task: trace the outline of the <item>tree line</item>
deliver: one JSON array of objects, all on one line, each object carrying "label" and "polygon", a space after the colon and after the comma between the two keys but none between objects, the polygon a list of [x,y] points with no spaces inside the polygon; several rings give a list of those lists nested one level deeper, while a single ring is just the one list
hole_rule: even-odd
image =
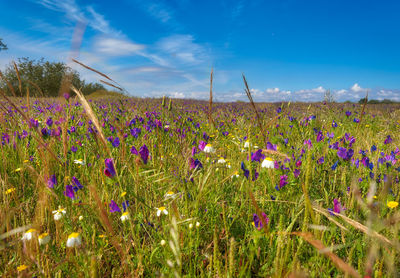
[{"label": "tree line", "polygon": [[28,89],[30,94],[30,95],[37,96],[52,97],[56,97],[63,93],[70,92],[68,88],[63,88],[66,92],[60,90],[62,83],[65,78],[69,78],[69,82],[77,88],[80,88],[83,94],[87,95],[100,90],[105,90],[104,86],[98,83],[88,83],[80,77],[79,73],[72,69],[62,62],[55,62],[45,61],[44,58],[36,60],[25,57],[24,58],[20,58],[14,63],[7,65],[3,73],[3,77],[0,81],[0,87],[8,95],[14,95],[9,85],[10,84],[17,96],[21,96],[26,95]]}]

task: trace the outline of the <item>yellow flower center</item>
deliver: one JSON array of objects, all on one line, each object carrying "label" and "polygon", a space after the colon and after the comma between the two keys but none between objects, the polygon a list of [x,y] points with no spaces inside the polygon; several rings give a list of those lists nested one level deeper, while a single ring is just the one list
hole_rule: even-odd
[{"label": "yellow flower center", "polygon": [[158,210],[163,211],[167,208],[165,207],[162,207],[158,208]]},{"label": "yellow flower center", "polygon": [[25,233],[33,233],[38,231],[35,229],[30,229]]},{"label": "yellow flower center", "polygon": [[39,235],[39,239],[42,239],[48,236],[50,234],[46,233],[43,233]]},{"label": "yellow flower center", "polygon": [[79,237],[79,233],[74,232],[70,234],[68,238],[75,238]]}]

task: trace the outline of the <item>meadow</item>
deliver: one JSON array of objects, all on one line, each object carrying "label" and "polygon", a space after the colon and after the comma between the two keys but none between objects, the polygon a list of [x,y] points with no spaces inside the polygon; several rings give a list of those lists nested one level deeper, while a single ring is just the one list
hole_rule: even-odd
[{"label": "meadow", "polygon": [[397,277],[400,269],[399,157],[400,105],[368,105],[345,103],[213,103],[192,100],[148,99],[121,97],[86,97],[66,94],[64,98],[2,98],[0,117],[1,150],[0,179],[0,277],[321,277]]}]

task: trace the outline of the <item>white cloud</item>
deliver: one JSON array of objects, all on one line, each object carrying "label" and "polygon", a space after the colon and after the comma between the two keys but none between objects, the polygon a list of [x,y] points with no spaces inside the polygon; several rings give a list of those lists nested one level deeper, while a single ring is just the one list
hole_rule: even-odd
[{"label": "white cloud", "polygon": [[355,83],[351,88],[350,90],[354,92],[361,92],[366,90],[362,88],[361,88],[358,83]]},{"label": "white cloud", "polygon": [[274,88],[267,88],[266,91],[267,93],[274,94],[278,93],[280,90],[280,89],[276,87]]},{"label": "white cloud", "polygon": [[134,43],[130,41],[125,39],[120,39],[103,37],[98,39],[97,39],[94,46],[97,51],[103,54],[114,56],[126,56],[135,54],[139,54],[141,50],[145,49],[144,45]]},{"label": "white cloud", "polygon": [[173,92],[169,94],[169,97],[174,98],[180,99],[185,98],[185,95],[181,92]]}]

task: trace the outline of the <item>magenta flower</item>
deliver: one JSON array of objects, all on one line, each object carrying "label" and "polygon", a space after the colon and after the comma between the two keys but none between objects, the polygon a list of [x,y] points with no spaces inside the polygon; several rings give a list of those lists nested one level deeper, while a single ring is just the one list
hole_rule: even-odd
[{"label": "magenta flower", "polygon": [[65,189],[64,194],[67,198],[68,197],[72,199],[75,199],[75,193],[72,185],[66,185],[66,191]]},{"label": "magenta flower", "polygon": [[104,173],[107,177],[111,177],[110,178],[115,176],[116,174],[116,173],[113,163],[112,159],[108,158],[109,159],[105,159],[105,166],[106,168],[104,169]]},{"label": "magenta flower", "polygon": [[110,205],[109,203],[110,211],[111,213],[116,212],[120,212],[121,210],[117,204],[114,200],[111,200]]},{"label": "magenta flower", "polygon": [[49,188],[53,188],[55,187],[53,186],[57,184],[57,180],[55,175],[51,175],[47,182]]}]

